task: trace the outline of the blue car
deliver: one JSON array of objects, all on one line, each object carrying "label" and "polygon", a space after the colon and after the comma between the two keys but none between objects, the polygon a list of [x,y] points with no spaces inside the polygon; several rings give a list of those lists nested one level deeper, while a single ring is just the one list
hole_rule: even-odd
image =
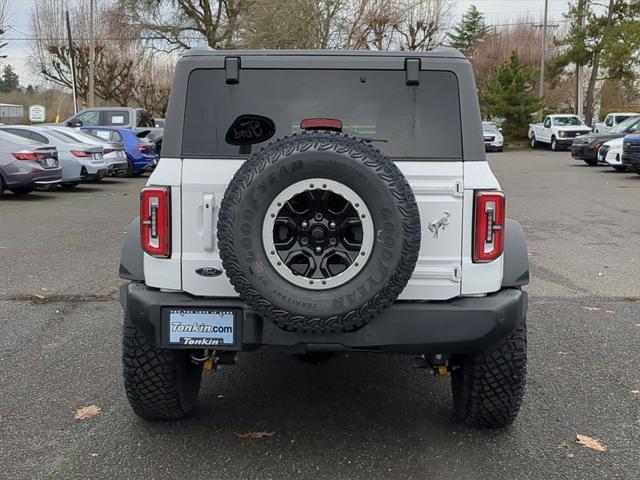
[{"label": "blue car", "polygon": [[129,166],[128,176],[136,176],[141,174],[145,171],[153,168],[158,164],[159,157],[154,143],[145,139],[150,132],[145,130],[139,131],[129,129],[113,127],[90,126],[88,127],[81,127],[81,129],[105,140],[113,142],[122,142],[128,160]]},{"label": "blue car", "polygon": [[640,175],[640,134],[631,135],[624,136],[621,160],[622,160],[622,165],[629,171],[634,172]]}]

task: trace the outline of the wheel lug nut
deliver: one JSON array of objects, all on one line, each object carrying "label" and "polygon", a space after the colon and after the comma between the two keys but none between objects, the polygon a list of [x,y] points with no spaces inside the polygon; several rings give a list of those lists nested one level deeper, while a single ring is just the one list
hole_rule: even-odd
[{"label": "wheel lug nut", "polygon": [[322,248],[318,246],[315,249],[316,254],[320,254],[322,252]]},{"label": "wheel lug nut", "polygon": [[335,229],[336,227],[336,223],[333,221],[332,220],[329,224],[329,226],[331,229]]},{"label": "wheel lug nut", "polygon": [[321,221],[323,217],[324,216],[320,213],[316,213],[315,216],[315,220],[317,221]]},{"label": "wheel lug nut", "polygon": [[301,240],[302,244],[306,245],[308,243],[308,239],[306,238],[302,238]]},{"label": "wheel lug nut", "polygon": [[337,243],[335,238],[331,238],[330,240],[330,244],[332,245],[336,245],[336,243]]},{"label": "wheel lug nut", "polygon": [[302,228],[304,229],[308,228],[308,223],[307,221],[303,221],[301,225]]}]

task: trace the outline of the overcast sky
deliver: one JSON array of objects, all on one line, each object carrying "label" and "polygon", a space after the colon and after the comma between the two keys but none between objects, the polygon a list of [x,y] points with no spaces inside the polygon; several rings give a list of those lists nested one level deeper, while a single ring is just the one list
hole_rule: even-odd
[{"label": "overcast sky", "polygon": [[[35,0],[8,0],[8,27],[5,36],[9,44],[8,49],[4,52],[9,56],[4,61],[13,65],[20,77],[21,84],[38,83],[38,78],[31,73],[26,64],[26,58],[31,45],[29,40],[30,30],[30,12]],[[534,20],[542,19],[544,9],[544,0],[459,0],[455,2],[454,24],[462,14],[471,4],[475,4],[480,11],[484,13],[488,24],[497,24],[512,23],[520,17],[527,15]],[[562,13],[566,11],[570,0],[549,0],[549,18],[557,20],[562,19]]]}]

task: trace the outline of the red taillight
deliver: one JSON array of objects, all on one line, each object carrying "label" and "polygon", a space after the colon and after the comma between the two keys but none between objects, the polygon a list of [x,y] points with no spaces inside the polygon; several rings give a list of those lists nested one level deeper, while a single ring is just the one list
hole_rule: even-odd
[{"label": "red taillight", "polygon": [[92,154],[84,151],[75,150],[71,150],[70,152],[73,156],[81,158],[92,157]]},{"label": "red taillight", "polygon": [[499,257],[503,253],[504,239],[505,211],[505,200],[503,192],[491,191],[481,191],[476,193],[475,202],[475,208],[473,258],[475,262],[489,262]]},{"label": "red taillight", "polygon": [[317,130],[319,129],[337,131],[342,131],[343,127],[342,121],[338,119],[324,118],[311,118],[302,120],[300,124],[300,128],[304,130]]},{"label": "red taillight", "polygon": [[151,149],[155,146],[153,144],[147,143],[139,143],[134,147],[135,149],[136,150],[141,152],[148,149]]},{"label": "red taillight", "polygon": [[140,214],[140,231],[141,245],[144,251],[150,255],[157,257],[168,258],[170,255],[170,198],[169,189],[165,187],[153,187],[149,188],[145,188],[141,191]]},{"label": "red taillight", "polygon": [[30,161],[34,161],[40,160],[44,158],[44,155],[35,152],[23,150],[24,151],[17,152],[13,152],[12,154],[16,159],[21,160]]}]

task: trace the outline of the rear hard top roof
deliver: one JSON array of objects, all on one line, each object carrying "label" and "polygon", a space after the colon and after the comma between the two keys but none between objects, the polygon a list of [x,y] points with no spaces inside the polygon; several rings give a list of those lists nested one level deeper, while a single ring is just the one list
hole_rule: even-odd
[{"label": "rear hard top roof", "polygon": [[358,50],[215,50],[208,47],[194,47],[182,55],[186,57],[197,56],[219,56],[223,57],[234,56],[289,56],[322,57],[392,57],[415,58],[457,58],[462,59],[466,58],[457,49],[450,47],[439,47],[433,50],[421,52],[413,51],[380,51]]}]

